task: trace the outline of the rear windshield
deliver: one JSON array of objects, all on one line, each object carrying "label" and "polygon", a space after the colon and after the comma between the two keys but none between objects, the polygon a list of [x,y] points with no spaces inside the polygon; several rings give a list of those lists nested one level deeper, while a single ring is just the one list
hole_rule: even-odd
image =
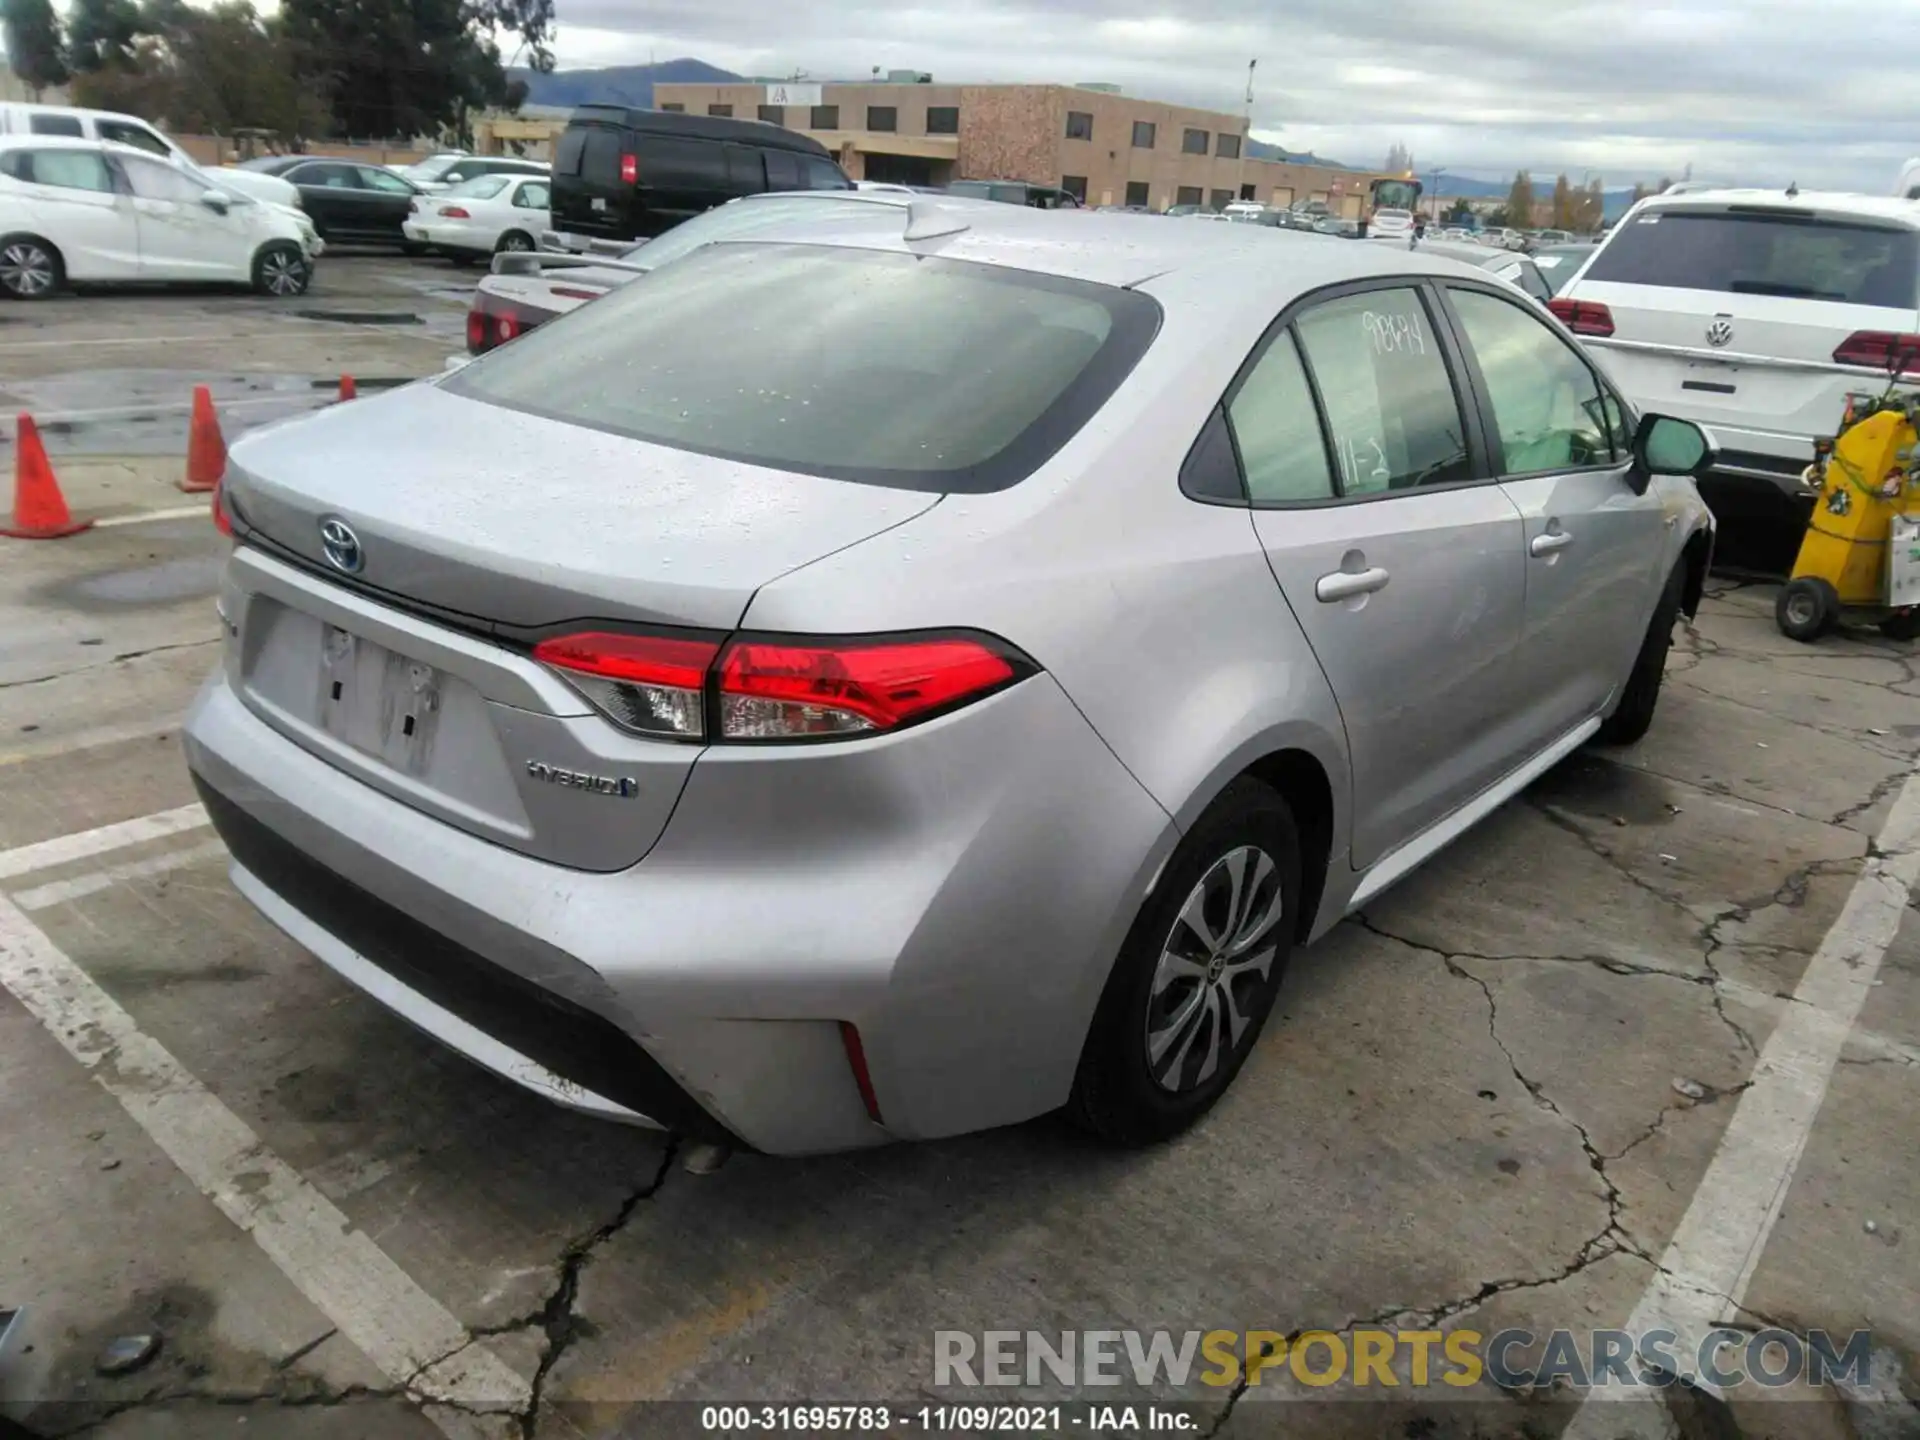
[{"label": "rear windshield", "polygon": [[497,349],[442,382],[450,392],[701,454],[852,481],[934,492],[982,492],[1011,486],[1044,462],[1096,412],[1149,345],[1160,320],[1157,303],[1135,292],[1000,267],[854,248],[738,243],[709,246]]},{"label": "rear windshield", "polygon": [[904,223],[904,208],[868,200],[844,198],[833,191],[816,195],[771,194],[764,198],[738,199],[693,217],[620,257],[654,269],[701,247],[722,240],[741,240],[759,231],[801,219],[822,224],[871,225],[892,214],[896,225]]},{"label": "rear windshield", "polygon": [[1648,212],[1619,228],[1588,268],[1584,280],[1821,300],[1907,310],[1920,306],[1920,233],[1904,228],[1887,228],[1763,210],[1701,211],[1671,209]]},{"label": "rear windshield", "polygon": [[491,198],[497,195],[518,177],[510,175],[495,174],[478,176],[450,187],[442,193],[442,198],[452,198],[456,197],[480,199]]}]

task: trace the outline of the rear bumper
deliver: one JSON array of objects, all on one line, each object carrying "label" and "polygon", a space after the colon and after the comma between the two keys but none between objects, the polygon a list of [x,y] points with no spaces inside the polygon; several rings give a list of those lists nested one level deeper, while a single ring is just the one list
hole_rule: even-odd
[{"label": "rear bumper", "polygon": [[[391,799],[290,742],[250,711],[221,670],[202,689],[186,728],[187,761],[235,858],[234,882],[268,918],[376,1000],[489,1069],[576,1110],[692,1134],[727,1135],[766,1152],[797,1155],[956,1133],[1027,1119],[1065,1102],[1098,994],[1141,896],[1174,840],[1173,826],[1046,675],[904,734],[825,750],[712,752],[698,763],[667,831],[642,865],[612,874],[566,869],[466,834]],[[858,1026],[885,1124],[868,1118],[841,1041],[840,1021]]]}]

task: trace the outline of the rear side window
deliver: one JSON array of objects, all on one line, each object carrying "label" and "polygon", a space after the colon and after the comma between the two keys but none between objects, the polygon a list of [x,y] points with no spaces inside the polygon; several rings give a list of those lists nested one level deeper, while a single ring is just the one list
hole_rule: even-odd
[{"label": "rear side window", "polygon": [[1324,500],[1333,496],[1332,476],[1313,399],[1293,335],[1283,331],[1249,372],[1227,407],[1250,498],[1255,504]]},{"label": "rear side window", "polygon": [[44,112],[34,112],[30,120],[30,131],[35,134],[82,137],[84,133],[80,120],[76,116]]},{"label": "rear side window", "polygon": [[578,129],[569,129],[561,135],[555,151],[553,170],[555,174],[576,175],[581,173],[583,153],[585,149],[588,132]]},{"label": "rear side window", "polygon": [[745,146],[724,146],[728,189],[734,194],[757,194],[768,188],[761,152]]},{"label": "rear side window", "polygon": [[1423,302],[1413,289],[1386,289],[1334,299],[1307,311],[1295,325],[1326,414],[1342,494],[1361,495],[1455,482],[1473,478],[1457,396]]},{"label": "rear side window", "polygon": [[708,141],[647,136],[641,150],[639,161],[639,180],[642,185],[661,189],[724,190],[729,182],[726,159],[721,145]]},{"label": "rear side window", "polygon": [[763,157],[767,178],[767,188],[772,191],[791,191],[805,188],[802,172],[798,157],[785,151],[765,151]]},{"label": "rear side window", "polygon": [[1716,211],[1652,210],[1619,227],[1586,271],[1585,280],[1830,301],[1907,310],[1920,306],[1920,233],[1904,228],[1887,228],[1757,208]]},{"label": "rear side window", "polygon": [[848,247],[740,243],[709,246],[479,359],[442,383],[453,393],[676,448],[780,469],[929,492],[979,492],[1011,486],[1046,460],[1098,410],[1148,346],[1160,320],[1158,304],[1140,293],[1001,267]]},{"label": "rear side window", "polygon": [[114,189],[112,175],[103,157],[92,150],[40,150],[31,152],[28,178],[38,184],[61,188],[111,193]]},{"label": "rear side window", "polygon": [[593,127],[584,132],[585,137],[580,172],[588,180],[605,184],[619,184],[623,146],[622,133],[605,127]]}]

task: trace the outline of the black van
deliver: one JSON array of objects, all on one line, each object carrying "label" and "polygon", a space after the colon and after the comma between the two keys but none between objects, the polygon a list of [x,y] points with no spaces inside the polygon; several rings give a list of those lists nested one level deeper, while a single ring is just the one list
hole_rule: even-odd
[{"label": "black van", "polygon": [[577,106],[557,145],[552,166],[551,218],[562,245],[578,250],[594,239],[628,241],[651,238],[692,217],[738,196],[766,191],[852,189],[853,184],[817,140],[769,123],[604,105]]}]

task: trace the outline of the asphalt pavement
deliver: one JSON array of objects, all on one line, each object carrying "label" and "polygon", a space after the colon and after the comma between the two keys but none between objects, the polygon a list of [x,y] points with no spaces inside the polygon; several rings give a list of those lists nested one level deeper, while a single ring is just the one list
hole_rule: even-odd
[{"label": "asphalt pavement", "polygon": [[[218,653],[213,601],[224,543],[177,479],[192,385],[212,385],[228,431],[333,402],[339,373],[391,384],[435,372],[458,345],[466,276],[436,262],[329,256],[313,293],[289,305],[240,294],[92,295],[0,308],[0,391],[39,416],[74,502],[120,522],[61,542],[0,542],[0,1253],[0,1308],[27,1307],[0,1369],[0,1412],[43,1436],[530,1437],[697,1433],[704,1404],[859,1401],[920,1405],[1090,1398],[1048,1374],[988,1391],[936,1374],[936,1332],[1261,1331],[1297,1344],[1303,1332],[1577,1330],[1699,1319],[1792,1336],[1870,1330],[1875,1383],[1613,1407],[1558,1386],[1321,1387],[1280,1366],[1254,1384],[1146,1386],[1198,1434],[1339,1436],[1911,1436],[1920,1346],[1920,913],[1920,653],[1861,631],[1801,647],[1776,633],[1770,586],[1721,580],[1676,645],[1658,720],[1637,748],[1585,750],[1294,963],[1273,1022],[1231,1095],[1205,1124],[1163,1148],[1118,1154],[1051,1120],[958,1140],[793,1162],[739,1154],[712,1173],[685,1147],[548,1108],[423,1039],[299,950],[235,895],[185,774],[176,723]],[[153,1333],[160,1351],[126,1376],[97,1373],[108,1341]]]}]

